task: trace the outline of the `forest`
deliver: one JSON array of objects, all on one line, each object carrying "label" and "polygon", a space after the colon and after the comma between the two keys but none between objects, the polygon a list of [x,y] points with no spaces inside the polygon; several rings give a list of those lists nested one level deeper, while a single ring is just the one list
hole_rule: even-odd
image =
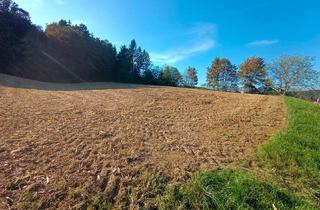
[{"label": "forest", "polygon": [[152,66],[149,55],[146,51],[139,47],[134,39],[130,42],[129,46],[122,46],[118,53],[114,45],[108,41],[99,39],[92,34],[84,24],[74,25],[69,21],[61,20],[59,22],[48,24],[44,30],[40,27],[35,25],[31,22],[29,13],[10,0],[2,0],[0,6],[1,17],[0,22],[1,32],[0,65],[1,73],[42,81],[53,82],[105,82],[109,81],[129,83],[141,83],[177,86],[181,76],[176,68],[168,66],[161,68]]}]

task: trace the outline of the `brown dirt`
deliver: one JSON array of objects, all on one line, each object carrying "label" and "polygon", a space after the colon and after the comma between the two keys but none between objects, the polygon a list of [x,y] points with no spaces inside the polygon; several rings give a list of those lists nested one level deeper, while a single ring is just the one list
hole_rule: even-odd
[{"label": "brown dirt", "polygon": [[[56,208],[65,209],[70,208],[74,209],[103,204],[105,208],[114,208],[133,209],[141,207],[152,208],[155,204],[155,198],[163,189],[165,184],[187,179],[199,169],[215,169],[219,167],[228,166],[244,159],[275,133],[283,128],[286,116],[282,98],[277,97],[227,93],[202,90],[160,87],[108,84],[101,85],[106,89],[96,91],[97,85],[83,84],[89,90],[77,90],[80,85],[57,85],[38,83],[39,89],[51,88],[59,91],[29,89],[0,86],[0,209]],[[11,82],[10,84],[24,84],[21,82]],[[61,91],[64,87],[69,91]],[[32,87],[37,87],[37,82]]]}]

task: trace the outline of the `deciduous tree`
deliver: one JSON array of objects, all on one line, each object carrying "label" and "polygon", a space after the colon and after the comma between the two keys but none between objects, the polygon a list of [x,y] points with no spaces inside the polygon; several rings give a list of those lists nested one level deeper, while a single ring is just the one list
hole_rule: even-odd
[{"label": "deciduous tree", "polygon": [[314,59],[310,57],[306,56],[292,56],[286,55],[288,56],[283,56],[269,65],[269,70],[273,80],[273,86],[279,93],[285,94],[289,91],[294,91],[309,90],[315,88],[319,81],[319,73],[313,69],[313,63]]},{"label": "deciduous tree", "polygon": [[182,75],[180,73],[177,68],[169,66],[165,66],[162,72],[160,77],[163,85],[175,86],[179,86],[182,80]]},{"label": "deciduous tree", "polygon": [[250,93],[260,93],[265,92],[266,86],[268,80],[264,61],[262,58],[253,56],[255,57],[251,57],[246,60],[245,60],[243,64],[241,64],[239,74],[243,85],[245,90],[246,91]]},{"label": "deciduous tree", "polygon": [[190,87],[195,87],[198,83],[197,70],[193,67],[188,67],[186,71],[185,79],[184,83],[185,81],[185,86]]},{"label": "deciduous tree", "polygon": [[218,58],[214,59],[211,65],[208,69],[207,74],[207,83],[209,87],[217,90],[232,91],[236,91],[238,86],[238,79],[237,70],[236,66],[231,63],[228,58]]}]

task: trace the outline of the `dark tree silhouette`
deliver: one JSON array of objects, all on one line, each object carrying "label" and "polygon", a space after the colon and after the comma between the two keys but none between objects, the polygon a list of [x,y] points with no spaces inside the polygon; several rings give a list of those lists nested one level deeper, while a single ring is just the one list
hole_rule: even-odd
[{"label": "dark tree silhouette", "polygon": [[0,0],[0,66],[0,70],[6,73],[11,73],[7,69],[9,65],[19,59],[23,56],[27,46],[27,44],[24,38],[30,29],[32,28],[29,15],[26,11],[22,9],[15,3],[10,0]]},{"label": "dark tree silhouette", "polygon": [[106,40],[102,40],[94,36],[84,24],[73,25],[70,20],[61,20],[55,23],[48,24],[43,32],[40,27],[32,25],[29,14],[16,4],[10,0],[0,0],[0,72],[42,81],[57,82],[76,82],[99,81],[111,81],[133,83],[140,83],[177,86],[181,84],[181,75],[177,69],[173,67],[165,67],[164,71],[161,68],[152,66],[148,52],[137,45],[136,41],[132,40],[129,46],[122,46],[118,54],[116,49],[111,43]]},{"label": "dark tree silhouette", "polygon": [[117,56],[117,68],[118,70],[116,74],[116,81],[119,82],[130,82],[131,78],[131,74],[132,64],[130,59],[130,55],[129,50],[126,46],[122,46]]}]

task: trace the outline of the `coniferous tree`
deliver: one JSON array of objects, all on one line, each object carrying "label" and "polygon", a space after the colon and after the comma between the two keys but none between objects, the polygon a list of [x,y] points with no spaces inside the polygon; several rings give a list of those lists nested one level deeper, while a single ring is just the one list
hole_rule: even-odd
[{"label": "coniferous tree", "polygon": [[116,75],[116,81],[121,82],[130,82],[131,77],[131,73],[132,63],[131,63],[129,50],[126,46],[122,46],[117,56],[117,60],[118,66],[117,64],[118,71]]},{"label": "coniferous tree", "polygon": [[138,78],[139,72],[136,72],[139,70],[136,67],[135,62],[137,55],[137,45],[135,40],[133,39],[130,44],[128,49],[129,65],[130,63],[129,70],[129,82],[135,82]]},{"label": "coniferous tree", "polygon": [[149,55],[146,51],[141,49],[141,47],[138,47],[136,41],[134,40],[132,40],[129,46],[129,50],[130,70],[130,82],[138,83],[141,82],[141,78],[143,71],[147,70],[149,67],[151,62],[150,59]]},{"label": "coniferous tree", "polygon": [[157,79],[153,73],[151,69],[148,69],[144,71],[142,77],[143,83],[146,84],[154,85],[157,84]]}]

